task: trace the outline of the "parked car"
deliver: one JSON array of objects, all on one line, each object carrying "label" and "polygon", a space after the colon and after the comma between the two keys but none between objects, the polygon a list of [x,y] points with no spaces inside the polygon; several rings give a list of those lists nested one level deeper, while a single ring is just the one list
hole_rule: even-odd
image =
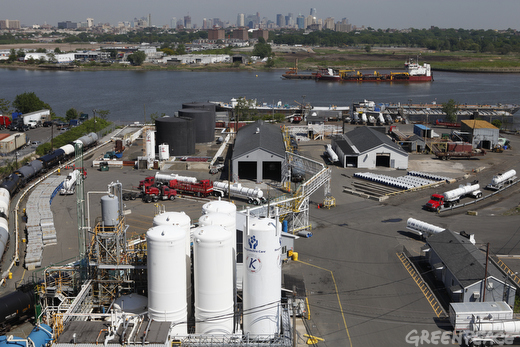
[{"label": "parked car", "polygon": [[46,121],[43,123],[43,127],[48,127],[53,126],[53,122],[51,121]]},{"label": "parked car", "polygon": [[31,147],[34,148],[35,148],[42,144],[42,142],[40,141],[32,141],[31,143]]}]

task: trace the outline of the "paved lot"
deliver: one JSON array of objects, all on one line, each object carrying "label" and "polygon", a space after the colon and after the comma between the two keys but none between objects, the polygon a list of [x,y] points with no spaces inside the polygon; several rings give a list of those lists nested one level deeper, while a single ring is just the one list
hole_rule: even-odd
[{"label": "paved lot", "polygon": [[[331,209],[318,209],[316,203],[323,201],[323,190],[318,191],[312,198],[311,215],[314,235],[310,238],[301,238],[295,242],[300,261],[284,264],[284,273],[304,279],[309,300],[309,333],[324,339],[320,346],[406,346],[405,337],[412,329],[433,331],[451,329],[437,320],[431,307],[396,255],[404,246],[413,254],[418,254],[423,243],[406,230],[406,220],[411,217],[454,230],[474,233],[478,244],[482,246],[489,242],[492,253],[511,256],[520,255],[520,215],[507,216],[503,213],[517,206],[519,186],[470,208],[479,212],[477,216],[468,216],[466,208],[438,215],[421,209],[431,193],[455,188],[458,184],[398,195],[381,203],[344,193],[342,188],[350,185],[355,169],[345,169],[333,166],[331,187],[338,206]],[[411,155],[410,169],[444,174],[465,181],[476,179],[487,184],[494,174],[514,167],[520,173],[520,162],[514,150],[503,154],[491,153],[481,160],[456,160],[443,162],[424,155]],[[75,201],[75,196],[57,196],[52,205],[60,244],[45,249],[44,256],[45,265],[76,256],[78,248]],[[85,187],[86,191],[105,191],[109,183],[118,180],[127,188],[137,185],[138,181],[154,172],[146,170],[136,170],[126,167],[105,172],[89,169]],[[127,217],[130,236],[144,233],[152,224],[155,206],[137,200],[126,202],[124,209],[132,211]],[[200,216],[201,202],[177,199],[163,202],[167,210],[184,211],[195,221]],[[300,143],[300,150],[303,155],[320,160],[325,145],[329,141]],[[101,215],[99,200],[102,194],[91,194],[91,219]],[[512,258],[502,258],[514,271],[520,271],[520,265]],[[384,169],[376,170],[389,175],[405,175],[404,171]],[[15,269],[14,278],[28,277],[21,266]],[[520,148],[520,137],[506,136],[513,139],[513,148]],[[207,177],[207,172],[183,172],[203,178]],[[86,163],[108,149],[104,148],[95,155],[87,159]],[[473,171],[483,168],[478,174]]]}]

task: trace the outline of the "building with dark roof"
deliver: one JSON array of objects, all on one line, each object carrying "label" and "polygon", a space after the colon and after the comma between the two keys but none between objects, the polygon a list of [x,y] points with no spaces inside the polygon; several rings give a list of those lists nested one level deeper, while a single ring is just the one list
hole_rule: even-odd
[{"label": "building with dark roof", "polygon": [[338,158],[343,167],[351,166],[353,167],[373,169],[377,166],[381,166],[393,168],[408,169],[408,155],[401,147],[396,144],[386,135],[369,127],[359,127],[345,134],[333,138],[331,144],[332,148],[338,156]]},{"label": "building with dark roof", "polygon": [[486,273],[486,254],[480,250],[468,239],[447,229],[440,233],[434,234],[427,239],[427,243],[423,250],[426,252],[426,257],[435,274],[436,278],[444,283],[445,287],[453,302],[478,302],[505,301],[513,308],[516,290],[511,281],[490,259],[487,264],[487,277]]},{"label": "building with dark roof", "polygon": [[258,121],[239,129],[233,149],[232,162],[232,170],[234,179],[250,179],[259,182],[265,179],[269,179],[281,181],[282,177],[282,167],[285,160],[285,147],[282,132],[279,126]]}]

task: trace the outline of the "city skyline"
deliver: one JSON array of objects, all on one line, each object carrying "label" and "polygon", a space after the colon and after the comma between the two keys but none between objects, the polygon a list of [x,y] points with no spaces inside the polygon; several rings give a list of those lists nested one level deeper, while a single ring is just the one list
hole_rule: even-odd
[{"label": "city skyline", "polygon": [[312,8],[316,8],[316,18],[325,19],[332,16],[337,23],[346,17],[351,25],[385,29],[429,28],[433,26],[442,28],[485,29],[520,29],[520,25],[517,18],[520,11],[520,0],[501,0],[497,1],[481,0],[440,0],[433,2],[422,0],[368,0],[364,2],[348,2],[337,0],[329,0],[324,2],[287,0],[283,2],[269,0],[253,4],[239,3],[223,0],[217,3],[207,0],[197,0],[180,4],[164,0],[152,0],[145,2],[134,0],[108,2],[97,0],[86,2],[72,2],[64,0],[49,0],[45,1],[28,0],[24,1],[2,1],[2,19],[19,20],[21,25],[26,26],[48,24],[54,26],[63,21],[84,22],[88,18],[93,18],[95,24],[108,23],[115,27],[118,22],[129,21],[138,18],[151,16],[152,25],[159,27],[166,25],[170,26],[172,17],[180,19],[188,15],[192,18],[192,23],[201,28],[204,18],[218,18],[235,26],[238,14],[251,15],[259,13],[261,19],[265,17],[276,23],[277,15],[292,13],[295,17],[299,15],[308,16]]}]

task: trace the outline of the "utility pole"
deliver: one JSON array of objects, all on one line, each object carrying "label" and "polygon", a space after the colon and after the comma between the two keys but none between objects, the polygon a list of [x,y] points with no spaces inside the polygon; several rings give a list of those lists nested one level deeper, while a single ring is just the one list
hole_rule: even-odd
[{"label": "utility pole", "polygon": [[484,283],[483,294],[483,298],[481,302],[485,302],[486,290],[487,285],[488,269],[489,251],[489,243],[487,243],[486,256],[485,272]]}]

